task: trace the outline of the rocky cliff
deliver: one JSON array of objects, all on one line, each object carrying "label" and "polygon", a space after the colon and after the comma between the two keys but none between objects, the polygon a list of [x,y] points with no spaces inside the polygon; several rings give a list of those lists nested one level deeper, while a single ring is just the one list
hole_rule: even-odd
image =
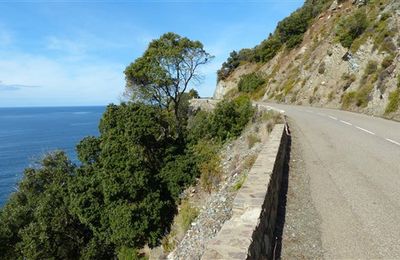
[{"label": "rocky cliff", "polygon": [[[261,60],[254,54],[269,46],[275,34],[280,36],[279,25],[276,33],[268,38],[268,42],[262,43],[254,48],[239,52],[239,58],[230,58],[229,64],[233,64],[231,59],[239,59],[236,66],[225,66],[229,68],[219,80],[214,97],[219,99],[225,96],[238,94],[239,90],[238,85],[245,75],[252,73],[263,79],[261,86],[256,86],[250,91],[262,92],[263,95],[257,95],[264,100],[287,103],[338,108],[382,116],[399,120],[400,116],[399,106],[400,98],[400,31],[400,0],[347,0],[337,1],[328,1],[325,7],[308,22],[299,42],[288,48],[289,42],[276,45],[280,48],[267,59]],[[298,14],[299,10],[292,15]]]}]

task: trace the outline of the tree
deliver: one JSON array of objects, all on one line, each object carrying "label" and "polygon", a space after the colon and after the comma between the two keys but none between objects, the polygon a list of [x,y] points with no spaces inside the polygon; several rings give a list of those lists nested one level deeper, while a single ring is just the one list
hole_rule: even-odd
[{"label": "tree", "polygon": [[126,68],[124,72],[126,77],[126,94],[134,101],[138,101],[150,104],[155,104],[162,108],[172,109],[176,120],[178,135],[181,135],[182,128],[178,110],[182,95],[191,83],[200,82],[202,78],[198,71],[199,66],[206,64],[213,58],[210,54],[205,51],[201,42],[197,41],[193,41],[185,37],[182,37],[174,33],[166,33],[158,39],[151,42],[142,57],[137,59]]},{"label": "tree", "polygon": [[51,258],[68,259],[74,259],[79,258],[81,249],[83,248],[90,234],[87,228],[78,221],[71,213],[68,208],[68,188],[69,180],[74,176],[75,166],[71,163],[63,152],[55,152],[46,156],[40,163],[38,167],[26,169],[24,178],[19,185],[19,190],[14,194],[1,212],[0,217],[0,258],[5,259],[47,259]]}]

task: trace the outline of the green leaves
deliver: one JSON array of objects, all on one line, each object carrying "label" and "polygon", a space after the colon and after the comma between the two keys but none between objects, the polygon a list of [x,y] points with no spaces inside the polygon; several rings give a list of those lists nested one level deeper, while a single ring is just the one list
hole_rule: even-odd
[{"label": "green leaves", "polygon": [[211,55],[205,51],[201,42],[189,40],[188,38],[180,36],[174,33],[166,33],[158,39],[151,42],[143,56],[137,59],[125,69],[125,73],[127,85],[127,94],[133,100],[151,104],[156,104],[164,108],[168,108],[171,101],[176,107],[180,100],[180,96],[188,87],[190,82],[200,81],[201,77],[198,73],[198,67],[207,63],[212,59]]},{"label": "green leaves", "polygon": [[265,83],[265,80],[259,75],[255,73],[249,73],[251,74],[247,74],[241,77],[240,80],[238,84],[238,88],[240,92],[251,93],[255,91]]},{"label": "green leaves", "polygon": [[343,47],[350,48],[354,41],[356,39],[363,34],[368,27],[368,21],[366,13],[365,8],[361,8],[355,12],[355,13],[348,17],[343,18],[339,23],[338,28],[337,26],[336,32],[338,39]]}]

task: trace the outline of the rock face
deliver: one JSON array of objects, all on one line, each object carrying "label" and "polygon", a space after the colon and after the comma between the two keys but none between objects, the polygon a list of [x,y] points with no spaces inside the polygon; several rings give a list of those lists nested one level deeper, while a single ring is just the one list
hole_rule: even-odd
[{"label": "rock face", "polygon": [[[241,76],[247,73],[256,72],[264,76],[267,82],[266,87],[266,93],[263,99],[278,102],[346,109],[379,116],[383,116],[400,120],[400,110],[387,112],[391,94],[399,88],[400,60],[400,0],[382,0],[381,4],[363,0],[335,0],[329,8],[315,19],[304,36],[303,44],[292,50],[282,50],[270,61],[264,64],[239,66],[227,79],[218,83],[215,96],[219,98],[237,89],[237,84]],[[366,10],[369,27],[362,35],[355,40],[350,48],[343,47],[339,41],[336,33],[338,24],[341,20],[354,15],[359,10]]]},{"label": "rock face", "polygon": [[218,82],[214,93],[213,98],[219,100],[224,98],[224,96],[229,95],[229,93],[237,88],[237,84],[239,83],[240,77],[251,72],[252,71],[256,69],[257,65],[255,64],[247,64],[237,68],[227,80]]}]

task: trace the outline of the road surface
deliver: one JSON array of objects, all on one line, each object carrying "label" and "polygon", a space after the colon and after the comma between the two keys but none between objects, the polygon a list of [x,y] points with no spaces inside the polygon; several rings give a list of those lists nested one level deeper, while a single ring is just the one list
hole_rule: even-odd
[{"label": "road surface", "polygon": [[[291,147],[301,147],[301,156],[304,161],[304,169],[298,169],[309,175],[309,186],[312,202],[317,212],[320,224],[314,227],[319,231],[323,252],[323,257],[327,259],[369,259],[373,258],[400,259],[400,123],[370,116],[342,111],[318,108],[272,104],[267,104],[275,108],[283,110],[292,122],[290,126],[298,136],[292,140],[300,143]],[[290,175],[296,174],[296,169],[291,169]],[[285,242],[281,250],[285,251]]]}]

